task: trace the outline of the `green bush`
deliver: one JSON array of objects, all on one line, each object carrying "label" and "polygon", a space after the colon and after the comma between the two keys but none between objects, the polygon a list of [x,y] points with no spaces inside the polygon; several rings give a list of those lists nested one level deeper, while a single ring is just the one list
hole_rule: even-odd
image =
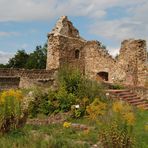
[{"label": "green bush", "polygon": [[0,95],[0,131],[1,133],[5,133],[18,128],[24,125],[26,121],[27,117],[27,112],[23,111],[22,112],[21,105],[23,98],[22,92],[18,90],[9,90],[7,91],[3,91]]},{"label": "green bush", "polygon": [[80,83],[79,82],[77,93],[76,91],[76,96],[80,97],[78,98],[82,98],[86,97],[89,98],[90,104],[94,99],[94,98],[98,97],[99,98],[106,99],[105,92],[104,94],[103,88],[100,83],[99,85],[97,82],[89,80],[85,78],[83,78]]},{"label": "green bush", "polygon": [[30,117],[37,117],[38,114],[42,114],[46,115],[50,114],[52,106],[51,102],[48,97],[48,94],[43,92],[42,91],[37,89],[37,90],[34,91],[34,99],[29,103],[28,110]]},{"label": "green bush", "polygon": [[105,98],[105,96],[103,92],[103,86],[95,81],[90,80],[83,75],[81,73],[79,70],[70,68],[71,67],[65,66],[67,67],[62,67],[59,71],[58,76],[59,86],[64,86],[68,94],[69,93],[73,93],[73,94],[78,97],[76,98],[80,98],[89,97],[87,98],[92,99],[91,102],[93,101],[93,98],[101,96],[103,98]]},{"label": "green bush", "polygon": [[71,110],[71,106],[74,105],[78,104],[82,107],[79,110],[75,111],[74,115],[75,117],[79,117],[85,114],[85,112],[86,106],[82,105],[84,102],[83,103],[83,98],[89,98],[88,100],[88,104],[92,102],[93,102],[94,98],[98,97],[104,99],[102,100],[106,100],[106,97],[104,91],[103,93],[103,88],[101,85],[94,81],[89,80],[82,75],[78,70],[72,69],[68,67],[64,67],[59,70],[58,77],[58,89],[55,91],[50,90],[46,93],[40,90],[35,90],[34,100],[30,102],[29,109],[29,110],[31,117],[35,117],[38,115],[36,114],[41,114],[48,115],[52,113],[57,113],[61,111],[63,112],[67,112]]},{"label": "green bush", "polygon": [[61,111],[69,111],[71,107],[71,105],[73,105],[74,104],[76,100],[76,96],[72,93],[68,93],[64,87],[60,87],[59,91],[55,94],[55,96],[58,102],[59,102],[59,106]]},{"label": "green bush", "polygon": [[75,69],[71,69],[71,68],[67,66],[64,66],[59,70],[58,75],[59,86],[65,87],[66,91],[69,93],[71,93],[76,94],[76,93],[78,89],[78,87],[81,82],[83,78],[82,74],[78,71],[80,70]]}]

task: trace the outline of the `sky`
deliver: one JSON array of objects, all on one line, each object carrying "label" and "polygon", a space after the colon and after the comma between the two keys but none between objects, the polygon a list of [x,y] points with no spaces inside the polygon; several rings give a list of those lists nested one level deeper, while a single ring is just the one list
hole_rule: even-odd
[{"label": "sky", "polygon": [[10,57],[11,57],[15,54],[17,50],[21,49],[25,49],[28,53],[33,51],[37,45],[44,45],[47,40],[47,35],[52,29],[60,16],[65,15],[72,21],[74,25],[79,31],[82,37],[88,40],[97,40],[103,43],[112,55],[116,55],[119,51],[122,41],[126,39],[132,39],[130,38],[138,39],[140,38],[148,41],[148,18],[147,14],[148,8],[148,0],[0,0],[0,63],[6,63]]}]

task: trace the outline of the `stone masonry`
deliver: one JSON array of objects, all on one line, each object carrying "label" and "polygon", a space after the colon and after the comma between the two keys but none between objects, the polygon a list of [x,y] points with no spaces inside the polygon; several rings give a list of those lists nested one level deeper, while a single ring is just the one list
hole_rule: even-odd
[{"label": "stone masonry", "polygon": [[73,67],[77,68],[85,75],[89,78],[94,80],[105,81],[116,83],[121,83],[129,85],[144,86],[147,84],[148,72],[147,54],[146,47],[146,41],[142,40],[136,40],[132,39],[123,41],[121,45],[120,53],[117,59],[113,58],[102,45],[100,41],[87,41],[80,36],[78,31],[68,19],[66,16],[62,16],[56,24],[54,29],[48,34],[48,45],[47,66],[47,70],[59,69],[62,65],[67,64]]},{"label": "stone masonry", "polygon": [[[117,59],[113,58],[99,41],[88,41],[84,39],[80,36],[79,32],[68,19],[66,16],[62,16],[57,22],[54,28],[48,35],[48,41],[47,62],[46,69],[42,70],[35,70],[13,69],[0,69],[0,89],[21,87],[22,88],[26,88],[31,87],[35,85],[44,86],[56,86],[56,74],[59,68],[65,65],[69,65],[72,67],[79,69],[81,73],[82,73],[90,79],[100,81],[105,81],[111,83],[120,83],[133,86],[139,86],[148,87],[148,64],[146,46],[146,41],[142,40],[136,40],[132,39],[123,41],[121,45],[120,53]],[[145,90],[142,92],[146,92]]]}]

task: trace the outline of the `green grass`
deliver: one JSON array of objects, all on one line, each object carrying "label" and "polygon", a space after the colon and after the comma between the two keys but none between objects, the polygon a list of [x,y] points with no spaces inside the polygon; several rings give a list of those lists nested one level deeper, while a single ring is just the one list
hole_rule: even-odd
[{"label": "green grass", "polygon": [[148,124],[148,111],[138,111],[137,109],[136,113],[137,117],[135,118],[137,119],[135,127],[135,133],[137,141],[137,148],[148,148],[148,131],[146,132],[144,127],[145,127],[146,124]]},{"label": "green grass", "polygon": [[[87,125],[90,129],[89,133],[87,133],[81,130],[77,130],[73,128],[64,128],[62,124],[52,124],[47,126],[43,126],[27,125],[24,128],[20,130],[14,131],[10,133],[0,137],[0,148],[87,148],[91,147],[91,145],[95,144],[99,141],[98,134],[99,128],[95,123],[91,121],[86,118],[82,118],[78,119],[68,119],[69,122],[75,123],[79,123]],[[135,111],[137,115],[137,120],[136,124],[134,128],[136,140],[136,148],[148,148],[148,130],[147,133],[144,129],[145,124],[148,123],[148,111]]]}]

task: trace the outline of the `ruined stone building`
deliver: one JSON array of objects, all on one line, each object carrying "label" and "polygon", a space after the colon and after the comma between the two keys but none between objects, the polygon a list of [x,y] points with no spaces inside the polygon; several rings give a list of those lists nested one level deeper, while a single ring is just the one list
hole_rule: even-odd
[{"label": "ruined stone building", "polygon": [[47,70],[57,69],[63,65],[67,63],[73,67],[79,68],[82,73],[87,76],[91,79],[98,80],[103,80],[111,82],[118,82],[131,85],[144,85],[147,83],[148,75],[147,50],[146,52],[146,41],[142,40],[126,40],[122,42],[119,56],[116,60],[112,57],[102,45],[100,41],[88,41],[82,38],[79,34],[79,32],[68,19],[66,16],[62,16],[58,21],[54,29],[48,35],[48,49],[47,66]]},{"label": "ruined stone building", "polygon": [[133,85],[144,86],[148,83],[148,65],[147,60],[146,41],[142,40],[133,40],[133,39],[122,41],[121,46],[120,53],[117,59],[113,58],[102,45],[100,41],[88,41],[82,38],[79,34],[79,32],[68,19],[66,16],[62,16],[57,22],[54,28],[48,35],[48,46],[47,61],[47,65],[46,70],[30,70],[8,69],[0,69],[0,86],[11,86],[30,87],[34,85],[53,85],[55,78],[56,73],[61,66],[67,64],[72,67],[77,68],[85,75],[89,78],[94,80],[101,81],[107,81],[111,83],[121,83],[129,85]]}]

